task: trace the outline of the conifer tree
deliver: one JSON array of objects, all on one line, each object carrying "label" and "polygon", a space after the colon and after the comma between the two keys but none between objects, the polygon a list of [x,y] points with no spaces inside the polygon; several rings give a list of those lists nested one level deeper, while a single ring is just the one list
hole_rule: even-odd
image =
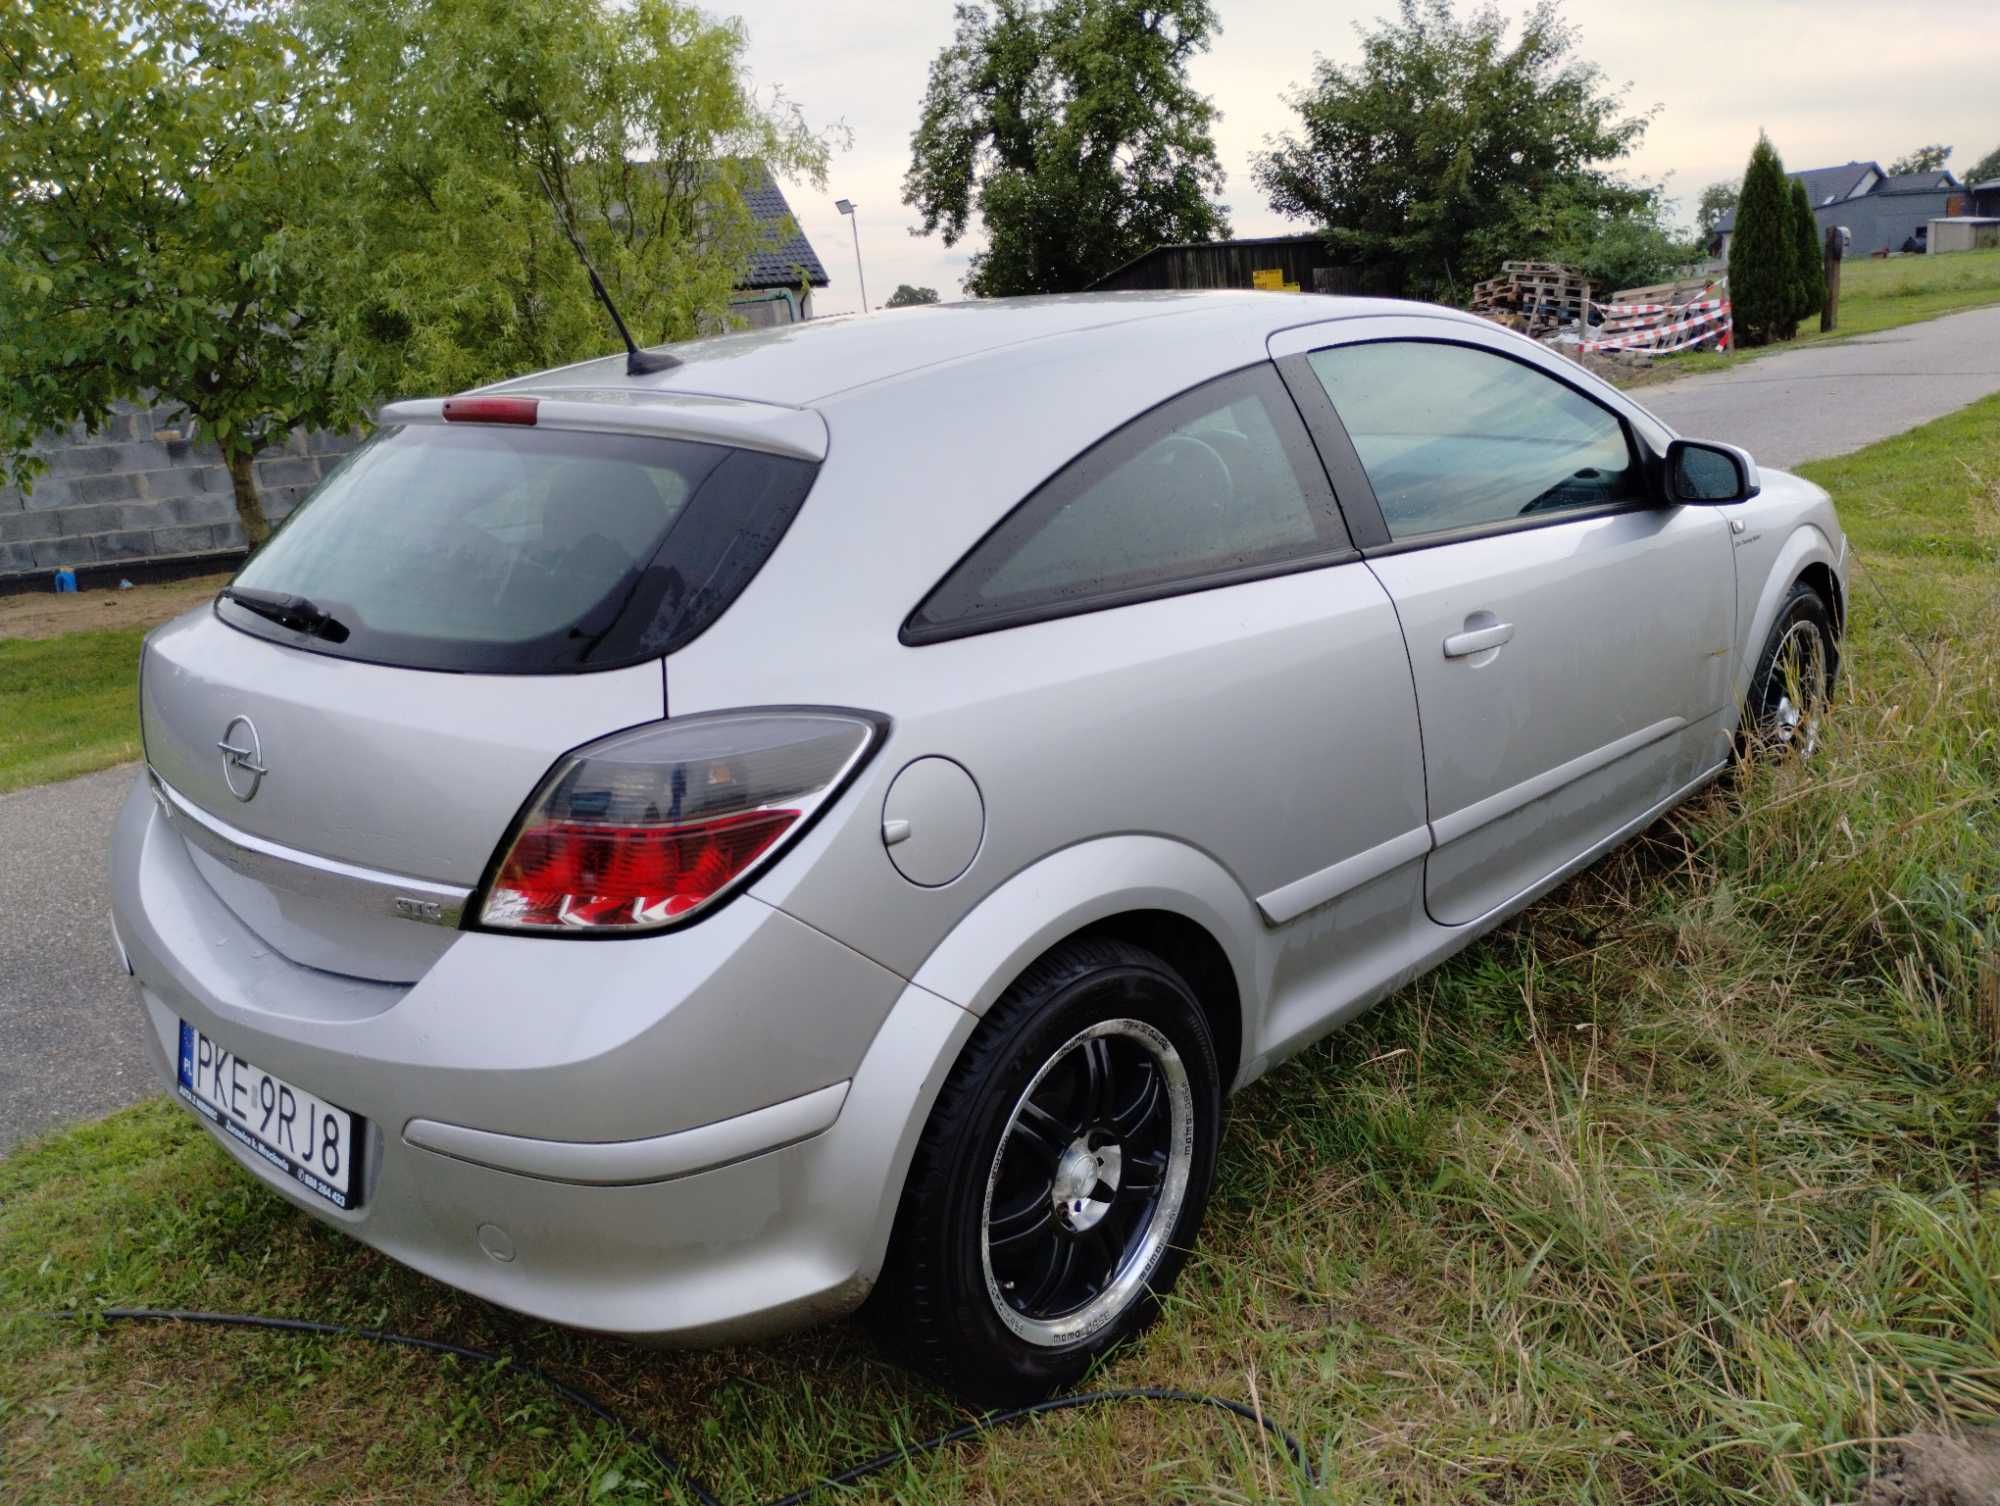
[{"label": "conifer tree", "polygon": [[1787,181],[1779,154],[1761,132],[1743,180],[1729,252],[1729,278],[1736,342],[1745,348],[1788,337],[1796,324],[1798,266]]},{"label": "conifer tree", "polygon": [[1800,319],[1811,318],[1820,312],[1824,304],[1825,288],[1823,256],[1820,232],[1804,183],[1794,179],[1790,205],[1800,297]]}]

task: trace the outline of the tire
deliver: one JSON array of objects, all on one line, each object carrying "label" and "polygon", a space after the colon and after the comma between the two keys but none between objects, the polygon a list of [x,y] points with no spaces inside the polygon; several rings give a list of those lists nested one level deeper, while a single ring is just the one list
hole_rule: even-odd
[{"label": "tire", "polygon": [[1099,1357],[1152,1324],[1197,1235],[1212,1185],[1223,1116],[1218,1066],[1208,1024],[1188,984],[1155,955],[1117,940],[1077,940],[1036,961],[990,1009],[942,1089],[912,1160],[883,1277],[867,1314],[893,1350],[973,1404],[994,1405],[1037,1399],[1079,1379]]},{"label": "tire", "polygon": [[1809,758],[1816,749],[1822,720],[1833,691],[1838,669],[1838,637],[1829,605],[1812,586],[1795,582],[1781,607],[1754,669],[1745,719],[1745,740],[1748,751]]}]

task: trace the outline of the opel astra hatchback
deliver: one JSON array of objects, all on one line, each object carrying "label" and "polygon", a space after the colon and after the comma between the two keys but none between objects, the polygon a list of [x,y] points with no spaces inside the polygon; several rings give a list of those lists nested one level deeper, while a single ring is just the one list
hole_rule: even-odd
[{"label": "opel astra hatchback", "polygon": [[867,1308],[904,1353],[980,1400],[1046,1392],[1151,1320],[1194,1243],[1213,1181],[1227,1095],[1488,929],[1715,777],[1750,734],[1808,747],[1835,670],[1847,547],[1824,492],[1725,447],[1689,443],[1566,360],[1482,321],[1410,304],[1259,294],[1091,296],[936,308],[697,341],[660,373],[595,361],[447,399],[399,403],[212,603],[151,635],[141,668],[145,766],[114,837],[115,927],[166,1082],[247,1171],[318,1217],[421,1271],[531,1316],[669,1342],[732,1340]]}]

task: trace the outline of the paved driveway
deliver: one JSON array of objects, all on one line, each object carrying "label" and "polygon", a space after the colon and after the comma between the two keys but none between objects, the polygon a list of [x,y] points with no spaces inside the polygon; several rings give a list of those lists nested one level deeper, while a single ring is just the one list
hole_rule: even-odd
[{"label": "paved driveway", "polygon": [[[104,863],[110,828],[133,775],[127,767],[0,797],[0,974],[0,1154],[23,1137],[131,1102],[156,1088],[109,936]],[[1737,368],[1642,390],[1636,396],[1682,434],[1743,444],[1763,463],[1779,467],[1849,451],[1947,413],[2000,388],[2000,306],[1837,343],[1767,356]]]},{"label": "paved driveway", "polygon": [[0,1021],[0,1155],[22,1138],[135,1101],[157,1088],[140,1033],[140,1018],[110,936],[106,857],[113,820],[131,787],[137,765],[128,765],[56,784],[0,795]]},{"label": "paved driveway", "polygon": [[1807,460],[1844,454],[1951,412],[2000,389],[2000,305],[1842,341],[1764,356],[1731,369],[1641,389],[1631,395],[1683,435],[1743,445],[1763,464],[1785,469]]}]

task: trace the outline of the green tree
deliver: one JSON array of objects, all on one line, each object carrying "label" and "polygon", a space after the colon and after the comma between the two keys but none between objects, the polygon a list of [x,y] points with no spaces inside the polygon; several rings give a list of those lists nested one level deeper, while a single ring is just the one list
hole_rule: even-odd
[{"label": "green tree", "polygon": [[1652,191],[1617,179],[1601,166],[1633,151],[1647,127],[1645,116],[1623,116],[1620,95],[1607,90],[1601,69],[1574,56],[1577,34],[1551,2],[1529,10],[1510,46],[1507,21],[1490,8],[1459,19],[1448,0],[1401,0],[1400,20],[1361,30],[1361,62],[1350,67],[1319,61],[1311,85],[1289,96],[1300,125],[1255,159],[1252,173],[1278,213],[1323,226],[1331,249],[1348,260],[1400,268],[1406,292],[1422,296],[1459,295],[1509,257],[1537,256],[1552,228],[1550,205],[1567,215],[1615,216],[1646,209]]},{"label": "green tree", "polygon": [[1919,148],[1894,161],[1886,170],[1889,175],[1913,174],[1941,170],[1952,151],[1951,145],[1931,144]]},{"label": "green tree", "polygon": [[889,308],[937,304],[940,300],[937,290],[926,286],[915,286],[908,284],[899,284],[883,306]]},{"label": "green tree", "polygon": [[1798,294],[1798,320],[1816,316],[1824,306],[1825,292],[1824,256],[1820,229],[1811,207],[1809,196],[1802,180],[1793,179],[1790,186],[1789,212],[1794,251]]},{"label": "green tree", "polygon": [[1971,168],[1966,174],[1964,180],[1968,185],[2000,179],[2000,147],[1996,147]]},{"label": "green tree", "polygon": [[254,485],[253,458],[297,427],[349,428],[373,391],[369,373],[342,341],[342,269],[351,253],[315,213],[345,191],[342,135],[328,101],[331,79],[298,38],[264,11],[181,0],[49,0],[0,6],[0,373],[0,473],[28,485],[42,463],[27,447],[42,431],[76,422],[96,431],[119,399],[143,398],[179,405],[221,449],[232,478],[240,525],[253,545],[268,533]]},{"label": "green tree", "polygon": [[369,272],[358,294],[358,345],[377,365],[386,391],[445,391],[618,349],[618,342],[559,228],[543,186],[576,228],[636,338],[645,345],[715,329],[753,248],[784,238],[796,227],[757,225],[742,197],[771,171],[823,183],[829,147],[780,96],[760,101],[745,75],[745,31],[674,0],[290,0],[303,32],[342,82],[346,115],[366,124],[365,151],[343,203]]},{"label": "green tree", "polygon": [[1075,291],[1156,244],[1228,237],[1227,208],[1215,199],[1224,180],[1211,133],[1217,111],[1188,81],[1187,68],[1219,29],[1209,0],[993,0],[958,5],[955,39],[933,61],[904,186],[905,201],[922,215],[921,234],[941,231],[947,246],[958,243],[976,211],[985,226],[988,248],[973,255],[964,288],[977,296]]},{"label": "green tree", "polygon": [[1713,234],[1722,218],[1737,207],[1740,190],[1738,184],[1731,182],[1720,182],[1707,185],[1697,202],[1696,219],[1698,230],[1705,236]]},{"label": "green tree", "polygon": [[1745,173],[1729,251],[1730,294],[1737,344],[1747,347],[1791,337],[1797,322],[1797,262],[1789,185],[1778,152],[1761,133]]},{"label": "green tree", "polygon": [[1600,207],[1590,195],[1580,204],[1567,203],[1560,193],[1544,201],[1537,219],[1531,222],[1535,255],[1576,267],[1597,289],[1605,292],[1662,281],[1701,256],[1702,237],[1689,237],[1669,220],[1664,190],[1649,187],[1642,202],[1613,210]]}]

